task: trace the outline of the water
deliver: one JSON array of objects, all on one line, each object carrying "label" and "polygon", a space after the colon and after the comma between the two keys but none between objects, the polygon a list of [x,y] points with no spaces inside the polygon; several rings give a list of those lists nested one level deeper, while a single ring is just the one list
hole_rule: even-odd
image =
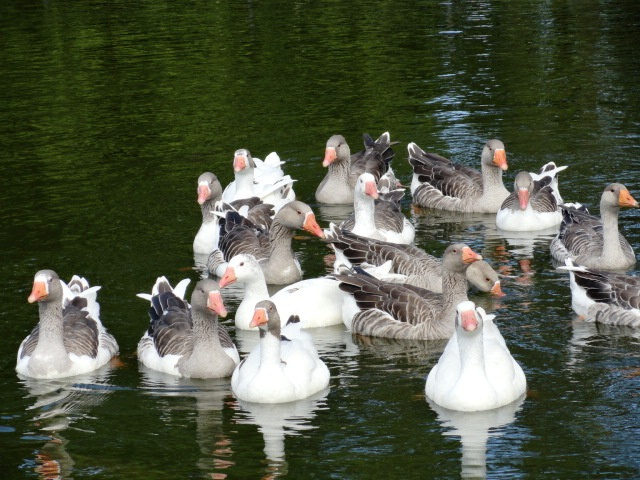
[{"label": "water", "polygon": [[[424,396],[424,379],[444,347],[444,342],[399,342],[353,337],[340,326],[312,332],[332,375],[329,392],[285,408],[244,405],[233,397],[227,381],[190,381],[159,376],[139,368],[134,350],[147,322],[146,306],[134,293],[149,291],[157,275],[197,280],[191,246],[201,218],[194,185],[200,172],[212,169],[226,185],[232,178],[232,151],[245,146],[260,158],[275,149],[285,161],[300,199],[312,204],[322,226],[345,215],[345,210],[314,205],[313,193],[324,174],[321,164],[326,138],[340,132],[356,150],[365,131],[375,136],[388,130],[399,143],[393,167],[405,183],[410,179],[405,145],[410,142],[477,167],[482,143],[493,136],[505,141],[510,168],[504,182],[510,187],[517,170],[533,170],[550,160],[571,166],[560,178],[564,199],[581,201],[597,212],[600,193],[610,181],[621,181],[640,198],[640,100],[637,87],[640,76],[640,5],[636,2],[294,2],[286,7],[276,2],[81,2],[4,2],[0,8],[0,100],[0,172],[1,324],[2,328],[0,443],[4,478],[98,478],[373,478],[453,478],[461,476],[500,478],[639,478],[640,452],[638,331],[581,323],[571,312],[567,275],[551,269],[548,233],[525,239],[499,233],[491,216],[460,216],[422,211],[406,203],[405,212],[417,227],[417,245],[437,255],[452,241],[468,242],[506,276],[501,300],[474,293],[473,300],[498,315],[497,321],[512,352],[527,374],[529,393],[522,402],[493,413],[462,416],[430,406]],[[52,267],[65,279],[78,272],[99,286],[103,321],[120,342],[120,364],[81,378],[45,382],[19,379],[14,372],[16,349],[38,319],[36,308],[26,302],[35,271]],[[304,235],[294,241],[307,278],[325,273],[327,248],[318,240]],[[624,211],[620,221],[631,244],[640,246],[639,211]],[[243,354],[254,340],[230,328]],[[240,298],[233,289],[226,300],[232,312]]]}]

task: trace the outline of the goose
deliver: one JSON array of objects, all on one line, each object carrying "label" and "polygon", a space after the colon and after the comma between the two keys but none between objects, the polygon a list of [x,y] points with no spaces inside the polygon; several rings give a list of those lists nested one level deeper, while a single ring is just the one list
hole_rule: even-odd
[{"label": "goose", "polygon": [[579,265],[574,265],[571,259],[566,259],[566,265],[558,268],[569,271],[572,302],[572,307],[575,313],[583,317],[588,321],[617,325],[624,325],[632,327],[640,327],[640,277],[614,272],[590,269]]},{"label": "goose", "polygon": [[417,287],[380,281],[374,277],[365,274],[345,275],[335,275],[340,282],[340,288],[350,293],[353,298],[343,306],[343,320],[347,328],[353,333],[376,337],[419,340],[448,339],[453,334],[456,304],[467,299],[467,286],[465,271],[472,262],[481,260],[482,256],[474,252],[466,244],[451,244],[444,252],[442,271],[443,293],[439,294]]},{"label": "goose", "polygon": [[365,149],[351,156],[349,147],[343,135],[334,135],[330,137],[326,144],[323,166],[328,168],[327,173],[317,188],[315,195],[317,202],[323,204],[352,204],[354,200],[354,189],[358,178],[364,171],[372,173],[377,180],[388,171],[389,165],[395,154],[391,147],[390,136],[387,131],[374,141],[367,133],[363,136],[365,145]]},{"label": "goose", "polygon": [[291,201],[278,211],[268,232],[245,225],[239,225],[232,228],[221,238],[219,248],[210,255],[208,261],[208,270],[220,278],[226,269],[228,260],[240,253],[250,253],[259,261],[268,284],[288,284],[300,280],[303,276],[299,261],[295,258],[291,245],[294,229],[303,229],[321,238],[325,237],[324,233],[317,223],[313,212],[307,204],[299,201]]},{"label": "goose", "polygon": [[496,215],[496,225],[499,229],[507,231],[540,231],[558,226],[562,220],[562,215],[558,207],[556,195],[551,186],[551,177],[547,176],[536,182],[530,172],[522,171],[516,175],[514,183],[514,191],[505,199]]},{"label": "goose", "polygon": [[220,294],[220,287],[215,280],[207,278],[199,281],[192,292],[191,305],[183,298],[189,279],[183,280],[173,289],[167,279],[163,276],[157,279],[153,287],[151,295],[142,293],[137,296],[151,302],[149,311],[150,321],[149,327],[138,343],[137,351],[140,362],[150,369],[181,377],[198,378],[221,378],[230,376],[240,359],[237,350],[228,333],[218,322],[218,315],[225,317],[227,313]]},{"label": "goose", "polygon": [[486,142],[481,155],[481,171],[455,163],[434,153],[426,153],[414,143],[408,144],[409,162],[413,169],[411,188],[414,203],[420,206],[435,209],[460,212],[497,213],[509,193],[502,183],[502,171],[508,168],[504,145],[500,140],[494,139]]},{"label": "goose", "polygon": [[[231,380],[232,392],[242,401],[258,403],[284,403],[306,398],[326,388],[329,384],[330,374],[326,365],[319,357],[309,335],[298,330],[293,337],[281,336],[281,321],[275,304],[269,300],[263,300],[256,304],[251,326],[258,326],[260,334],[260,343],[251,352],[234,370]],[[296,317],[291,317],[288,323],[299,321]]]},{"label": "goose", "polygon": [[580,205],[561,205],[562,215],[562,221],[559,232],[550,245],[551,255],[557,263],[563,265],[567,258],[571,259],[574,263],[588,268],[606,270],[626,270],[632,268],[636,263],[635,253],[628,241],[618,232],[618,215],[620,207],[639,207],[638,203],[631,195],[625,186],[619,183],[612,183],[607,186],[602,194],[600,204],[600,219],[591,215]]},{"label": "goose", "polygon": [[485,311],[469,300],[457,304],[456,311],[455,330],[438,362],[429,373],[425,386],[425,394],[437,404],[445,408],[458,411],[478,411],[494,409],[513,402],[526,393],[526,377],[520,365],[513,359],[499,330],[493,322],[495,315],[487,315]]},{"label": "goose", "polygon": [[294,181],[289,175],[285,175],[281,168],[282,162],[276,152],[271,152],[263,161],[257,158],[253,158],[248,149],[239,149],[235,151],[233,164],[235,179],[227,185],[222,194],[222,200],[227,203],[243,198],[258,197],[265,203],[273,205],[276,212],[286,203],[296,198],[292,185]]},{"label": "goose", "polygon": [[336,279],[328,277],[306,279],[284,287],[270,297],[264,275],[258,261],[251,254],[240,254],[231,258],[220,281],[221,288],[237,282],[244,285],[244,293],[243,298],[235,313],[235,322],[236,328],[244,330],[252,329],[250,325],[256,303],[263,300],[269,299],[276,305],[281,319],[287,319],[293,315],[297,315],[300,319],[300,328],[312,328],[323,327],[342,323],[342,305],[348,294],[339,289],[339,284]]},{"label": "goose", "polygon": [[411,244],[415,237],[415,229],[412,223],[402,214],[399,203],[395,199],[380,202],[376,205],[375,200],[379,198],[375,177],[371,174],[365,172],[358,177],[354,193],[354,215],[342,223],[341,228],[350,230],[355,234],[366,237],[397,243]]},{"label": "goose", "polygon": [[22,342],[17,353],[16,372],[22,376],[41,379],[64,378],[94,371],[108,362],[118,354],[118,345],[114,337],[108,333],[99,318],[100,308],[97,299],[97,292],[101,287],[91,287],[85,278],[74,275],[68,285],[52,270],[40,270],[35,275],[32,290],[28,298],[29,303],[39,302],[39,322]]},{"label": "goose", "polygon": [[[397,244],[363,237],[342,229],[331,223],[329,229],[325,230],[325,241],[331,245],[336,253],[336,261],[334,267],[334,272],[339,274],[343,267],[359,266],[368,271],[370,266],[380,266],[390,261],[390,276],[383,276],[373,273],[377,278],[396,283],[405,283],[427,289],[437,293],[442,293],[442,260],[431,255],[416,246]],[[470,285],[483,292],[489,292],[497,296],[503,296],[500,279],[494,269],[484,259],[471,263],[466,272],[467,279]]]}]

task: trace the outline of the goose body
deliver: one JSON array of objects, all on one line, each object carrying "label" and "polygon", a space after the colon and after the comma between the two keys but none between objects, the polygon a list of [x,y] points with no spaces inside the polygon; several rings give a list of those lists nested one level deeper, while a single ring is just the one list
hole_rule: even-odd
[{"label": "goose body", "polygon": [[384,282],[366,274],[344,275],[336,275],[341,289],[351,294],[352,298],[343,305],[343,322],[354,333],[376,337],[420,340],[447,339],[453,334],[456,304],[467,299],[467,284],[465,273],[468,265],[483,258],[464,244],[453,244],[446,248],[443,259],[443,294],[437,294],[425,289],[409,285]]},{"label": "goose body", "polygon": [[494,409],[510,403],[521,397],[526,391],[526,378],[522,369],[511,355],[501,334],[493,322],[494,316],[487,315],[481,307],[475,308],[474,302],[466,301],[459,304],[456,309],[456,324],[455,331],[438,362],[429,373],[425,387],[425,394],[437,404],[448,409],[462,411],[477,411]]},{"label": "goose body", "polygon": [[279,313],[279,318],[286,320],[292,316],[299,316],[301,328],[310,328],[323,327],[342,323],[342,306],[348,295],[340,290],[338,281],[330,277],[306,279],[284,287],[270,297],[262,270],[257,260],[249,254],[240,254],[232,257],[220,281],[221,288],[236,282],[244,284],[244,293],[242,301],[236,310],[235,319],[235,327],[243,330],[256,329],[250,326],[256,303],[269,298],[275,305]]},{"label": "goose body", "polygon": [[239,361],[239,356],[236,348],[227,332],[218,322],[218,315],[226,316],[218,283],[211,279],[203,279],[196,284],[191,299],[191,305],[183,298],[189,280],[183,280],[173,289],[165,277],[158,277],[151,294],[137,294],[142,298],[150,301],[151,305],[149,312],[150,324],[138,344],[137,351],[140,362],[150,369],[182,377],[199,378],[220,378],[230,376]]},{"label": "goose body", "polygon": [[[264,300],[256,304],[251,326],[258,326],[260,334],[260,342],[242,362],[234,370],[231,381],[232,390],[239,400],[258,403],[284,403],[306,398],[328,387],[330,376],[328,368],[320,358],[308,334],[304,332],[292,330],[293,335],[286,333],[289,337],[281,335],[281,323],[277,309],[272,301]],[[296,321],[295,316],[289,321]]]},{"label": "goose body", "polygon": [[560,268],[570,271],[570,285],[572,297],[572,307],[575,313],[584,317],[587,321],[603,323],[614,325],[624,325],[632,327],[640,327],[640,277],[601,270],[594,270],[581,266],[574,266],[570,259],[565,266]]},{"label": "goose body", "polygon": [[617,183],[612,183],[606,187],[601,197],[600,206],[600,219],[591,215],[583,208],[571,205],[561,205],[562,214],[563,218],[558,235],[551,241],[550,248],[552,256],[557,263],[562,264],[568,259],[572,260],[574,264],[578,264],[589,268],[607,270],[626,270],[632,268],[636,263],[635,253],[628,241],[618,232],[618,215],[620,207],[639,207],[638,203],[631,195],[624,185]]},{"label": "goose body", "polygon": [[503,142],[494,139],[487,142],[483,149],[481,159],[481,171],[455,163],[438,155],[425,152],[414,143],[408,144],[409,160],[414,172],[411,185],[411,191],[414,203],[423,207],[450,211],[488,213],[497,213],[509,193],[502,183],[502,171],[508,168]]},{"label": "goose body", "polygon": [[94,371],[106,363],[118,353],[118,345],[113,336],[106,331],[99,318],[100,309],[97,300],[97,292],[101,287],[90,287],[86,279],[74,275],[68,285],[61,281],[53,270],[41,270],[35,274],[32,292],[28,298],[29,303],[38,302],[40,319],[38,324],[20,345],[17,356],[16,370],[18,374],[33,378],[48,379],[67,377]]},{"label": "goose body", "polygon": [[354,190],[358,177],[365,172],[372,173],[377,180],[389,170],[389,165],[395,154],[391,148],[389,132],[385,132],[375,141],[368,135],[364,134],[365,149],[351,156],[349,145],[341,134],[330,137],[326,144],[323,166],[328,168],[327,173],[317,188],[315,195],[317,202],[325,204],[352,204],[354,200]]}]

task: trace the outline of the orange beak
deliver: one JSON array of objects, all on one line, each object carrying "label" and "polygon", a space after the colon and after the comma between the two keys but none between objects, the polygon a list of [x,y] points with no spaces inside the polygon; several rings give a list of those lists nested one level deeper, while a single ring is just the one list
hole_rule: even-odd
[{"label": "orange beak", "polygon": [[620,191],[618,203],[620,207],[638,207],[639,205],[638,203],[629,192],[628,190],[624,189]]},{"label": "orange beak", "polygon": [[461,325],[463,329],[470,332],[475,330],[478,326],[478,322],[474,310],[467,310],[460,313],[461,321]]},{"label": "orange beak", "polygon": [[472,263],[476,261],[482,260],[482,256],[476,253],[469,247],[464,247],[462,250],[462,259],[464,263],[468,264]]},{"label": "orange beak", "polygon": [[325,156],[323,160],[323,167],[327,167],[335,161],[337,157],[337,155],[335,147],[327,147],[325,150]]},{"label": "orange beak", "polygon": [[223,288],[228,285],[233,284],[237,279],[235,272],[233,267],[227,267],[220,281],[219,282],[220,287]]},{"label": "orange beak", "polygon": [[375,182],[370,181],[365,183],[365,194],[373,198],[373,199],[377,199],[379,195]]},{"label": "orange beak", "polygon": [[210,197],[211,193],[211,191],[208,185],[204,184],[200,184],[197,189],[198,197],[197,201],[201,205]]},{"label": "orange beak", "polygon": [[525,189],[519,189],[518,192],[518,196],[520,208],[522,210],[526,210],[527,206],[529,202],[530,196],[529,190]]},{"label": "orange beak", "polygon": [[312,212],[308,212],[303,225],[303,229],[321,238],[324,238],[324,234],[322,230],[316,221],[315,216]]},{"label": "orange beak", "polygon": [[268,320],[265,308],[257,308],[254,312],[254,314],[250,323],[250,328],[258,327],[258,326],[266,324]]},{"label": "orange beak", "polygon": [[500,281],[496,281],[494,285],[490,291],[490,293],[498,297],[506,296],[506,295],[501,289],[501,285]]},{"label": "orange beak", "polygon": [[493,162],[494,164],[503,170],[507,170],[508,166],[506,157],[506,153],[504,149],[497,149],[494,153]]},{"label": "orange beak", "polygon": [[222,297],[219,291],[215,290],[210,292],[208,296],[207,307],[208,308],[216,313],[223,318],[227,316],[227,311],[223,303]]},{"label": "orange beak", "polygon": [[41,300],[48,295],[47,283],[40,281],[35,281],[33,284],[32,291],[27,300],[30,304]]},{"label": "orange beak", "polygon": [[246,156],[242,155],[238,155],[234,157],[233,167],[235,172],[238,172],[246,168],[247,164]]}]

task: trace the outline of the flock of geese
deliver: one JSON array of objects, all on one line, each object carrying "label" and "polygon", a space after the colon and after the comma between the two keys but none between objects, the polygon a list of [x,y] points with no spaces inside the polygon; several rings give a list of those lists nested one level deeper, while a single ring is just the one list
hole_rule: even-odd
[{"label": "flock of geese", "polygon": [[[438,258],[413,245],[416,229],[402,212],[400,203],[406,192],[390,166],[395,154],[388,132],[375,139],[365,134],[363,150],[353,154],[343,136],[335,134],[327,141],[323,165],[328,171],[314,194],[318,204],[353,204],[354,213],[340,224],[321,229],[310,206],[296,199],[293,179],[282,171],[283,163],[274,152],[261,161],[244,149],[236,150],[233,161],[235,180],[223,189],[215,174],[206,171],[198,178],[197,199],[202,211],[202,225],[193,242],[194,253],[206,256],[208,275],[196,284],[189,301],[186,297],[188,278],[173,287],[165,277],[159,277],[149,293],[137,295],[148,302],[150,321],[137,346],[138,360],[151,369],[178,376],[200,378],[231,377],[231,390],[241,401],[278,404],[305,398],[328,387],[331,373],[318,354],[308,330],[342,323],[354,334],[397,339],[450,340],[426,380],[425,396],[444,408],[461,411],[489,410],[514,402],[526,393],[526,378],[520,365],[514,360],[492,316],[467,299],[468,288],[502,296],[500,281],[494,269],[465,243],[450,244]],[[502,173],[509,168],[503,142],[493,139],[483,146],[480,171],[425,151],[413,142],[408,145],[408,160],[414,171],[410,187],[413,203],[431,209],[495,214],[499,230],[532,232],[554,227],[559,231],[550,244],[554,265],[569,272],[573,310],[587,320],[640,328],[640,278],[624,274],[637,261],[631,246],[617,228],[620,207],[638,207],[638,203],[619,182],[606,186],[600,199],[600,217],[592,216],[583,205],[563,202],[558,186],[558,173],[565,169],[550,162],[537,173],[518,172],[512,193],[503,186]],[[39,322],[18,348],[16,371],[23,376],[37,378],[68,377],[97,369],[118,353],[118,345],[99,320],[98,288],[76,275],[67,285],[51,269],[37,272],[27,301],[39,303]],[[332,275],[305,279],[292,247],[295,232],[302,229],[323,240],[336,253]],[[244,295],[235,313],[235,328],[256,331],[261,340],[242,361],[232,339],[217,318],[227,316],[221,292],[232,283],[244,286]],[[271,296],[266,285],[284,286]]]}]

